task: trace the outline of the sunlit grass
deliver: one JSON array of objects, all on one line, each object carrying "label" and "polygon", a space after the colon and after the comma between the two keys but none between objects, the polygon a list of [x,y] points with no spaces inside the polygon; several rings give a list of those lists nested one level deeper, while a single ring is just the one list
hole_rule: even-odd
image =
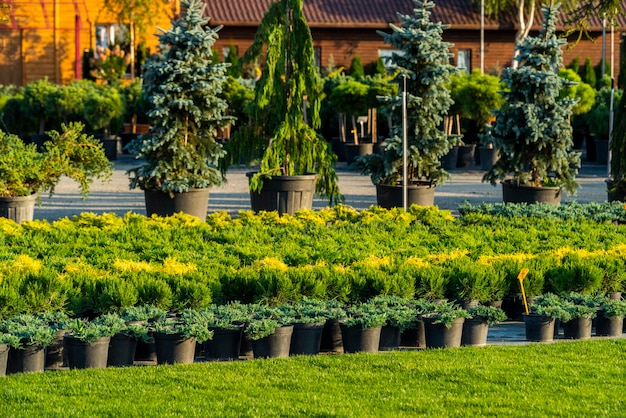
[{"label": "sunlit grass", "polygon": [[568,343],[396,352],[348,355],[325,355],[280,359],[209,363],[202,362],[190,365],[120,368],[101,370],[65,371],[26,375],[13,375],[0,379],[0,403],[3,416],[240,416],[343,416],[348,417],[417,416],[624,416],[626,388],[626,339],[607,340]]}]

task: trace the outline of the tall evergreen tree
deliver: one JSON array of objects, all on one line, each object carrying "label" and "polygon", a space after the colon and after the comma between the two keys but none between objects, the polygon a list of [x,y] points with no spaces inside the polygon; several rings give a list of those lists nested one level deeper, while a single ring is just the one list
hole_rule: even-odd
[{"label": "tall evergreen tree", "polygon": [[[430,1],[414,0],[416,5],[413,15],[398,14],[401,21],[400,26],[389,24],[392,30],[390,34],[379,32],[384,38],[385,42],[401,52],[392,54],[392,62],[406,77],[407,92],[408,140],[408,176],[410,180],[427,180],[434,183],[443,182],[449,175],[440,165],[440,159],[452,148],[454,140],[446,134],[443,128],[443,122],[453,102],[449,88],[450,76],[458,71],[450,63],[451,55],[449,51],[452,44],[443,41],[443,31],[449,27],[440,23],[430,22],[431,10],[435,5]],[[403,143],[402,96],[395,95],[385,97],[392,110],[394,128],[383,157],[376,155],[363,157],[358,164],[364,174],[370,174],[374,183],[396,184],[401,180]],[[402,85],[402,75],[399,79]]]},{"label": "tall evergreen tree", "polygon": [[507,68],[503,70],[502,78],[507,88],[504,94],[505,102],[502,108],[495,112],[496,120],[492,132],[488,137],[500,151],[500,158],[491,171],[485,174],[483,180],[492,182],[495,186],[496,181],[511,177],[515,183],[533,186],[541,186],[547,183],[562,186],[567,192],[573,194],[579,186],[574,179],[580,166],[580,153],[573,152],[572,129],[569,121],[575,101],[568,97],[560,97],[561,89],[569,82],[558,75],[558,71],[562,64],[562,47],[567,41],[557,37],[555,26],[559,4],[553,7],[543,6],[543,26],[538,36],[528,37],[517,45],[519,68]]},{"label": "tall evergreen tree", "polygon": [[252,63],[264,58],[261,75],[255,86],[255,99],[250,108],[250,124],[244,128],[240,127],[228,145],[229,155],[233,162],[260,157],[259,171],[251,178],[251,191],[262,191],[264,179],[282,175],[288,176],[317,173],[316,192],[328,198],[331,203],[337,202],[340,197],[334,165],[336,158],[323,138],[314,130],[320,127],[319,109],[322,96],[322,81],[316,64],[311,32],[303,12],[303,0],[279,0],[272,3],[258,27],[253,43],[245,53],[242,60],[246,63]]},{"label": "tall evergreen tree", "polygon": [[204,3],[200,0],[182,0],[183,11],[180,19],[172,21],[172,28],[158,35],[160,52],[148,61],[143,84],[151,109],[148,113],[152,126],[149,133],[130,143],[129,149],[145,160],[144,164],[130,170],[131,178],[131,189],[137,186],[145,190],[160,190],[166,192],[185,192],[193,188],[203,188],[223,184],[223,177],[215,166],[224,154],[222,147],[215,139],[218,129],[232,123],[233,117],[224,116],[228,104],[221,96],[228,64],[212,64],[212,47],[218,37],[217,31],[222,27],[210,28],[207,19],[203,17]]}]

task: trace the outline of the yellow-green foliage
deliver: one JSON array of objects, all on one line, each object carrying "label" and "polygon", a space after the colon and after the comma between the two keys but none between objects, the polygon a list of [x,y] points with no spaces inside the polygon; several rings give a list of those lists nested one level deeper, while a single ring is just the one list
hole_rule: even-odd
[{"label": "yellow-green foliage", "polygon": [[206,222],[181,214],[167,218],[150,218],[130,213],[124,216],[85,214],[52,222],[43,221],[25,222],[21,226],[0,217],[0,317],[43,309],[65,309],[88,315],[116,311],[128,305],[149,303],[165,309],[178,310],[231,301],[275,303],[293,301],[306,297],[344,301],[363,301],[375,295],[395,295],[403,297],[455,297],[460,288],[453,273],[457,271],[471,278],[471,271],[480,271],[481,298],[485,300],[520,291],[517,276],[522,267],[531,269],[524,283],[529,294],[539,294],[547,288],[563,291],[573,287],[588,293],[599,293],[621,289],[625,279],[626,234],[622,225],[576,220],[524,217],[470,216],[458,221],[448,211],[414,206],[408,211],[373,208],[363,211],[339,205],[317,211],[302,211],[293,216],[242,211],[236,218],[222,212],[210,214]]}]

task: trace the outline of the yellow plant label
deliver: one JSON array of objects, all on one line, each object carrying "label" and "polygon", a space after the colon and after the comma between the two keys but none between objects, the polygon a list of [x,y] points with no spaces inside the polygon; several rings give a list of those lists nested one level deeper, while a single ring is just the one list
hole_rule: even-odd
[{"label": "yellow plant label", "polygon": [[528,268],[522,268],[518,276],[518,280],[523,281],[527,274],[528,274],[529,270]]}]

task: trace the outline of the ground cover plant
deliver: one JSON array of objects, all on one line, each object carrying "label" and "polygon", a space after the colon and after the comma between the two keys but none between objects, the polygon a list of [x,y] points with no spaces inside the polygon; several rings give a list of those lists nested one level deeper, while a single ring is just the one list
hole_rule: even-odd
[{"label": "ground cover plant", "polygon": [[284,359],[198,363],[190,365],[77,370],[38,374],[7,375],[0,383],[0,403],[6,416],[206,416],[207,412],[221,416],[437,416],[622,416],[624,407],[623,390],[626,378],[626,363],[623,355],[626,345],[624,338],[552,344],[396,352],[376,354],[301,356]]},{"label": "ground cover plant", "polygon": [[[409,212],[375,208],[360,212],[344,206],[318,211],[304,211],[294,216],[279,216],[274,213],[241,212],[235,219],[224,213],[211,214],[205,222],[183,215],[166,218],[150,218],[130,213],[125,216],[85,214],[52,222],[34,221],[19,225],[0,218],[0,319],[22,313],[67,310],[77,314],[90,315],[118,311],[127,306],[150,304],[163,309],[177,311],[231,301],[276,303],[299,300],[304,296],[322,300],[363,301],[377,295],[392,295],[410,298],[436,294],[438,290],[432,287],[438,283],[444,293],[455,287],[445,285],[456,268],[477,263],[493,274],[482,282],[498,292],[480,293],[492,295],[519,291],[516,277],[522,267],[529,267],[528,290],[537,295],[544,290],[544,282],[554,283],[548,272],[565,278],[581,270],[612,272],[624,271],[626,236],[623,225],[582,219],[526,216],[505,217],[497,215],[471,214],[455,220],[448,212],[430,208],[412,207]],[[622,285],[609,277],[593,277],[594,282],[582,283],[582,287],[597,292],[614,291]]]}]

